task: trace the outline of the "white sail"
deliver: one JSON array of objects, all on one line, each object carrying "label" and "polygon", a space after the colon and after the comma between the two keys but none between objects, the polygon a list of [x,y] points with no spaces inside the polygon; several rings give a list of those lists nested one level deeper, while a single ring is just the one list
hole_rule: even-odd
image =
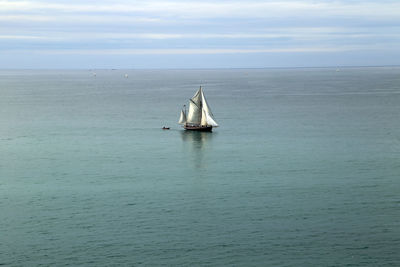
[{"label": "white sail", "polygon": [[202,126],[207,126],[207,117],[206,113],[204,109],[202,109],[201,125]]},{"label": "white sail", "polygon": [[212,112],[210,108],[202,91],[201,90],[202,104],[202,109],[206,112],[202,113],[204,114],[206,118],[204,119],[207,121],[207,125],[211,125],[215,127],[219,126],[218,125],[213,116]]},{"label": "white sail", "polygon": [[214,120],[213,114],[207,102],[201,87],[196,91],[196,92],[189,102],[189,109],[187,114],[182,109],[178,124],[187,124],[195,126],[209,126],[218,127],[218,123]]},{"label": "white sail", "polygon": [[202,107],[206,112],[207,113],[211,115],[212,117],[213,115],[209,106],[204,95],[202,91],[201,92],[201,97]]},{"label": "white sail", "polygon": [[214,127],[218,127],[219,126],[216,121],[215,121],[213,117],[211,117],[208,113],[204,113],[206,114],[206,119],[207,125],[210,125]]},{"label": "white sail", "polygon": [[181,124],[185,124],[186,122],[187,121],[185,112],[182,110],[181,111],[180,117],[178,123]]},{"label": "white sail", "polygon": [[201,86],[196,92],[192,98],[191,99],[199,108],[203,107],[201,106],[202,96],[202,91]]},{"label": "white sail", "polygon": [[202,115],[201,112],[201,110],[197,104],[191,99],[190,100],[189,105],[189,109],[187,119],[187,123],[196,124],[200,124]]}]

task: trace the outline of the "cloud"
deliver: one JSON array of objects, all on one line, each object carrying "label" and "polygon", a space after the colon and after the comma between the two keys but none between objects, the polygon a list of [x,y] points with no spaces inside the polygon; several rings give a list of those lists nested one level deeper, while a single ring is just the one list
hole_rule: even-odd
[{"label": "cloud", "polygon": [[156,17],[191,18],[229,17],[244,18],[257,18],[306,15],[321,16],[335,16],[384,18],[391,17],[397,17],[400,13],[400,3],[397,1],[382,1],[378,2],[364,1],[359,2],[339,1],[328,2],[314,1],[270,1],[266,2],[254,1],[223,1],[219,2],[207,1],[128,1],[112,1],[114,3],[98,1],[92,4],[86,4],[70,2],[71,3],[59,3],[40,1],[0,1],[0,10],[3,12],[44,12],[48,11],[65,14],[66,13],[77,13],[94,14],[98,13],[109,14],[115,13],[124,14],[131,14],[138,13],[149,14]]},{"label": "cloud", "polygon": [[45,39],[45,38],[38,36],[19,35],[0,35],[0,39],[18,40],[34,40]]},{"label": "cloud", "polygon": [[163,54],[167,55],[236,54],[246,55],[260,53],[328,53],[344,51],[369,50],[400,50],[400,1],[383,0],[378,2],[370,0],[363,1],[349,0],[324,1],[312,0],[264,1],[250,0],[246,1],[210,0],[200,1],[158,0],[138,1],[118,0],[112,1],[96,0],[20,1],[0,0],[0,48],[2,53],[13,52],[61,55],[65,54],[146,55]]},{"label": "cloud", "polygon": [[350,46],[332,47],[300,47],[278,48],[235,49],[230,48],[204,49],[201,48],[197,49],[54,49],[14,50],[2,51],[8,53],[31,53],[47,55],[121,55],[201,55],[224,54],[238,54],[273,53],[314,53],[329,52],[327,53],[337,52],[352,51],[374,49],[380,49],[380,46],[368,47],[349,45]]},{"label": "cloud", "polygon": [[15,15],[0,15],[0,21],[7,22],[15,22],[19,24],[25,22],[57,22],[63,25],[70,25],[79,24],[81,25],[97,23],[98,24],[106,24],[110,23],[114,24],[121,23],[149,23],[160,22],[159,18],[141,17],[137,16],[133,17],[116,15],[110,15],[106,16],[102,15],[63,15],[65,14],[57,15],[47,15],[25,14],[17,14]]},{"label": "cloud", "polygon": [[396,40],[400,40],[400,27],[393,27],[390,31],[382,32],[380,28],[367,29],[360,27],[300,27],[296,28],[290,27],[271,27],[269,28],[261,29],[257,32],[252,33],[240,32],[231,33],[221,32],[207,33],[206,31],[197,33],[173,32],[168,33],[156,32],[141,32],[137,33],[133,32],[107,32],[85,31],[67,32],[49,31],[44,34],[40,32],[33,33],[32,31],[25,34],[16,34],[0,35],[1,39],[25,39],[55,41],[65,41],[84,40],[88,41],[111,40],[138,40],[142,39],[147,40],[161,40],[210,39],[245,39],[250,40],[254,39],[263,40],[271,39],[314,40],[329,40],[342,38],[347,40],[354,39],[358,39],[362,40],[366,38],[391,38]]}]

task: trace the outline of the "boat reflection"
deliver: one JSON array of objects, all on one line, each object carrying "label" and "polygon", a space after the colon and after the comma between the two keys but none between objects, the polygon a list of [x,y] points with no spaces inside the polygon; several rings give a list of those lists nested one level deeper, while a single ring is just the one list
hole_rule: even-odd
[{"label": "boat reflection", "polygon": [[188,154],[188,157],[192,159],[195,168],[201,169],[206,167],[204,160],[204,157],[206,153],[210,152],[211,146],[212,137],[215,133],[210,132],[190,131],[181,131],[181,139],[182,137],[184,151]]}]

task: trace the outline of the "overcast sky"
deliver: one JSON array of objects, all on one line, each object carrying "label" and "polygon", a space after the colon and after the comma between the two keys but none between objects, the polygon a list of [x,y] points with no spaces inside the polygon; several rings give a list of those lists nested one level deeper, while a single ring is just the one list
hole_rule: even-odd
[{"label": "overcast sky", "polygon": [[229,1],[178,1],[156,1],[98,0],[38,1],[0,0],[0,68],[204,68],[289,67],[400,65],[400,0],[356,0],[318,1],[304,0],[270,1],[245,0]]}]

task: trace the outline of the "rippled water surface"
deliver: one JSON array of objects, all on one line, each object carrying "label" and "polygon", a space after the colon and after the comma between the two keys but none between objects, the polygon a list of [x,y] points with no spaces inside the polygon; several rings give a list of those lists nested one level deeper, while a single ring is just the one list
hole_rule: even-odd
[{"label": "rippled water surface", "polygon": [[[333,69],[229,70],[96,70],[96,76],[90,71],[0,71],[0,264],[10,266],[78,266],[142,265],[193,266],[393,266],[400,265],[400,68],[346,68],[337,71]],[[200,84],[204,86],[204,90],[217,121],[221,126],[212,133],[185,132],[176,124],[181,106],[188,101]],[[172,130],[162,131],[161,126],[170,126]]]}]

